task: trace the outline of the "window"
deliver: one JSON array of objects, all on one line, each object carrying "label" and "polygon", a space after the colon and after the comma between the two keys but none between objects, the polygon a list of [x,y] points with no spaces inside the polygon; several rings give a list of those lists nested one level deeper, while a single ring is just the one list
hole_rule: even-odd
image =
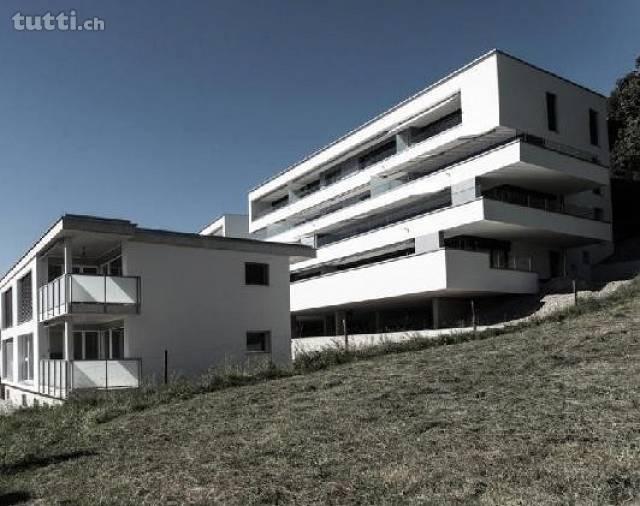
[{"label": "window", "polygon": [[413,144],[421,142],[462,123],[462,113],[461,109],[459,109],[439,119],[424,126],[418,127],[412,127],[410,130],[410,143]]},{"label": "window", "polygon": [[114,259],[107,262],[101,266],[101,272],[106,275],[113,276],[122,276],[123,272],[122,263],[122,258],[123,257],[119,256]]},{"label": "window", "polygon": [[26,322],[31,320],[33,315],[32,281],[32,274],[30,272],[18,281],[18,313],[17,317],[18,323]]},{"label": "window", "polygon": [[124,358],[124,329],[120,328],[113,328],[115,329],[110,329],[103,332],[101,341],[100,358],[103,359],[120,359]]},{"label": "window", "polygon": [[34,358],[33,347],[33,335],[31,334],[19,336],[19,381],[33,381],[33,362]]},{"label": "window", "polygon": [[48,282],[50,282],[56,279],[61,276],[62,276],[63,272],[63,265],[59,264],[49,264],[48,267]]},{"label": "window", "polygon": [[47,329],[49,344],[49,359],[64,359],[64,332],[62,326],[48,326]]},{"label": "window", "polygon": [[258,332],[247,332],[246,338],[247,342],[246,346],[247,352],[270,352],[270,331],[260,331]]},{"label": "window", "polygon": [[252,263],[248,262],[250,263],[245,263],[245,283],[248,285],[269,285],[269,265],[262,263]]},{"label": "window", "polygon": [[111,347],[110,354],[110,359],[120,359],[124,358],[124,329],[120,328],[118,329],[112,329],[110,332]]},{"label": "window", "polygon": [[94,330],[74,331],[74,360],[95,360],[118,359],[124,358],[124,328],[115,328],[102,331]]},{"label": "window", "polygon": [[599,221],[604,221],[604,212],[602,208],[596,207],[594,209],[594,220]]},{"label": "window", "polygon": [[597,111],[593,110],[594,109],[589,109],[589,123],[590,141],[592,145],[597,146],[599,145],[599,138],[598,115]]},{"label": "window", "polygon": [[2,341],[2,378],[6,380],[13,381],[13,339],[9,339]]},{"label": "window", "polygon": [[2,328],[8,328],[13,326],[13,290],[14,289],[10,288],[2,294]]},{"label": "window", "polygon": [[556,95],[547,91],[546,96],[547,122],[549,131],[557,132],[557,124]]},{"label": "window", "polygon": [[602,189],[599,187],[592,190],[593,194],[598,196],[602,196]]},{"label": "window", "polygon": [[94,266],[88,266],[78,265],[72,267],[72,273],[75,274],[87,274],[91,275],[94,274],[98,274],[98,267]]}]

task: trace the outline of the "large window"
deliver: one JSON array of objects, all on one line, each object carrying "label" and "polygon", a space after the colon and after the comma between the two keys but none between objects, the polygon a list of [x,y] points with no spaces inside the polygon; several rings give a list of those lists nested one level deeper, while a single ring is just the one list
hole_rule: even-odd
[{"label": "large window", "polygon": [[124,328],[115,328],[113,329],[105,330],[102,335],[100,354],[100,359],[120,359],[124,358]]},{"label": "large window", "polygon": [[73,333],[74,341],[74,360],[95,360],[99,359],[99,337],[100,333],[97,331],[76,331]]},{"label": "large window", "polygon": [[9,339],[2,341],[2,378],[6,380],[13,381],[13,339]]},{"label": "large window", "polygon": [[270,352],[270,331],[255,331],[253,332],[247,332],[246,337],[246,348],[247,352]]},{"label": "large window", "polygon": [[249,262],[245,264],[245,283],[248,285],[269,285],[269,265],[264,263],[257,263]]},{"label": "large window", "polygon": [[589,122],[590,142],[592,145],[597,146],[599,145],[599,134],[598,115],[597,111],[593,110],[594,109],[589,109]]},{"label": "large window", "polygon": [[123,257],[119,256],[107,262],[101,266],[101,272],[106,275],[113,276],[122,276],[123,273],[122,258]]},{"label": "large window", "polygon": [[31,272],[30,272],[18,281],[18,312],[17,317],[18,323],[26,322],[31,320],[33,315],[33,301],[32,278]]},{"label": "large window", "polygon": [[18,351],[19,363],[19,381],[33,381],[33,376],[34,366],[33,335],[31,334],[19,336],[19,347]]},{"label": "large window", "polygon": [[74,332],[74,360],[95,360],[118,359],[124,358],[124,328],[113,328],[104,330],[86,330]]},{"label": "large window", "polygon": [[558,132],[557,123],[557,99],[555,94],[548,92],[547,91],[546,96],[547,119],[548,129],[551,131]]},{"label": "large window", "polygon": [[8,328],[13,326],[13,290],[14,289],[10,288],[2,294],[2,328]]}]

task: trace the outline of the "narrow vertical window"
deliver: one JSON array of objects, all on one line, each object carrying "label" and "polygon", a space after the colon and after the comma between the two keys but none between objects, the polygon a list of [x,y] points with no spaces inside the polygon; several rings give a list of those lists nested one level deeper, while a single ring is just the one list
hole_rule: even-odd
[{"label": "narrow vertical window", "polygon": [[551,131],[557,132],[557,122],[556,95],[547,91],[546,96],[547,120],[548,125],[548,129]]},{"label": "narrow vertical window", "polygon": [[590,141],[592,145],[597,146],[599,145],[599,135],[598,115],[597,111],[593,110],[594,109],[589,109],[589,123]]}]

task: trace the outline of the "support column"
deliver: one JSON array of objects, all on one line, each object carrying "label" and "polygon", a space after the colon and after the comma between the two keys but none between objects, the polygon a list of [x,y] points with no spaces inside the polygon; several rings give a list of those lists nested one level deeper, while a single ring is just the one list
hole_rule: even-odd
[{"label": "support column", "polygon": [[343,322],[346,317],[346,312],[344,311],[335,311],[335,334],[336,336],[340,336],[344,334],[344,327]]},{"label": "support column", "polygon": [[72,258],[71,237],[65,237],[63,242],[64,258],[64,274],[72,274]]},{"label": "support column", "polygon": [[439,315],[440,305],[440,301],[438,298],[434,298],[433,300],[432,298],[432,317],[433,329],[438,329],[440,328]]},{"label": "support column", "polygon": [[73,322],[67,319],[64,323],[64,345],[63,343],[64,359],[67,361],[73,360],[74,347],[73,332]]}]

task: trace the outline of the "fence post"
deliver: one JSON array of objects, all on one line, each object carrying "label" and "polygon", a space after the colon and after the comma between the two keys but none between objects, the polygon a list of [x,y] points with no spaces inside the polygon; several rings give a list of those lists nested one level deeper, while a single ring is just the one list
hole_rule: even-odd
[{"label": "fence post", "polygon": [[345,351],[349,352],[349,343],[348,336],[347,321],[346,316],[344,316],[343,319],[344,342],[345,347]]},{"label": "fence post", "polygon": [[472,298],[471,303],[471,307],[472,321],[473,331],[476,332],[477,328],[477,322],[475,306],[475,302]]},{"label": "fence post", "polygon": [[166,348],[164,351],[164,385],[168,384],[168,351]]},{"label": "fence post", "polygon": [[577,305],[578,303],[578,299],[577,284],[576,279],[573,279],[572,284],[573,288],[574,300],[574,305]]}]

